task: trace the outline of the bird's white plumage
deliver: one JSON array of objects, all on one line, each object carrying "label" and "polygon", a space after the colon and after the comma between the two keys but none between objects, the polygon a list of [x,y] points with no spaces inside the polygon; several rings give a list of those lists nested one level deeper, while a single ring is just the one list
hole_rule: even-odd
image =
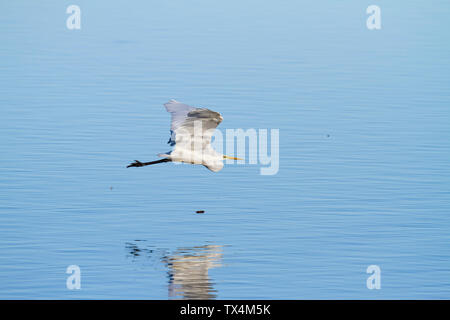
[{"label": "bird's white plumage", "polygon": [[205,108],[196,108],[179,102],[175,100],[171,100],[164,105],[166,109],[171,115],[171,137],[168,143],[175,147],[170,153],[160,155],[168,158],[172,161],[185,162],[195,164],[202,164],[212,171],[220,171],[223,167],[223,156],[215,151],[211,146],[211,138],[216,127],[220,124],[223,119],[219,113]]},{"label": "bird's white plumage", "polygon": [[171,131],[175,132],[177,128],[178,128],[182,125],[186,118],[188,113],[196,109],[195,107],[192,107],[188,105],[184,104],[172,99],[164,105],[167,111],[167,112],[171,113]]}]

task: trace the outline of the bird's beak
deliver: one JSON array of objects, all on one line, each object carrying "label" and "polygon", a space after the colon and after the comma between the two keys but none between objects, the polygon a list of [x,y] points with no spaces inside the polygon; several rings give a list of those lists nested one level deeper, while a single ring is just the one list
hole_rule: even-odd
[{"label": "bird's beak", "polygon": [[223,156],[224,159],[239,160],[244,160],[244,159],[233,157],[231,157],[224,155]]}]

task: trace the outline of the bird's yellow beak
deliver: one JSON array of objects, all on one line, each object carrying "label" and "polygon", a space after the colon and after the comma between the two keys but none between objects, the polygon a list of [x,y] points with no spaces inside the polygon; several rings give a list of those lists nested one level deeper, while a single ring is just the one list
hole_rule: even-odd
[{"label": "bird's yellow beak", "polygon": [[223,156],[224,159],[239,160],[244,160],[244,159],[233,157],[231,157],[224,155]]}]

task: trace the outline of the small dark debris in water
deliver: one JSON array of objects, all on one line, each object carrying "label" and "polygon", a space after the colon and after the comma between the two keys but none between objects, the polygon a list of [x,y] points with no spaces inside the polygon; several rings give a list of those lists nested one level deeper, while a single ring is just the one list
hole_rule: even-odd
[{"label": "small dark debris in water", "polygon": [[113,190],[113,188],[114,187],[110,186],[110,190]]},{"label": "small dark debris in water", "polygon": [[326,137],[329,138],[330,136],[330,134],[327,134]]},{"label": "small dark debris in water", "polygon": [[195,213],[202,214],[206,211],[202,210],[198,210],[199,211],[195,211],[197,212]]}]

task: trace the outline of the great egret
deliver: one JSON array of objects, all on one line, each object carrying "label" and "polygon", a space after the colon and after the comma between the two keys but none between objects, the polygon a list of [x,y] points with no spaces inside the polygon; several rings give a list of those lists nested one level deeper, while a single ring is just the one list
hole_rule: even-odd
[{"label": "great egret", "polygon": [[173,150],[164,154],[157,154],[164,159],[148,162],[141,162],[137,160],[126,167],[139,167],[167,162],[184,162],[194,164],[201,164],[210,170],[214,172],[220,171],[223,167],[223,159],[243,160],[242,159],[223,155],[215,151],[211,146],[211,138],[215,129],[223,120],[222,116],[217,112],[204,108],[196,108],[179,102],[175,100],[171,100],[167,103],[163,105],[171,115],[171,136],[168,142],[173,147]]}]

